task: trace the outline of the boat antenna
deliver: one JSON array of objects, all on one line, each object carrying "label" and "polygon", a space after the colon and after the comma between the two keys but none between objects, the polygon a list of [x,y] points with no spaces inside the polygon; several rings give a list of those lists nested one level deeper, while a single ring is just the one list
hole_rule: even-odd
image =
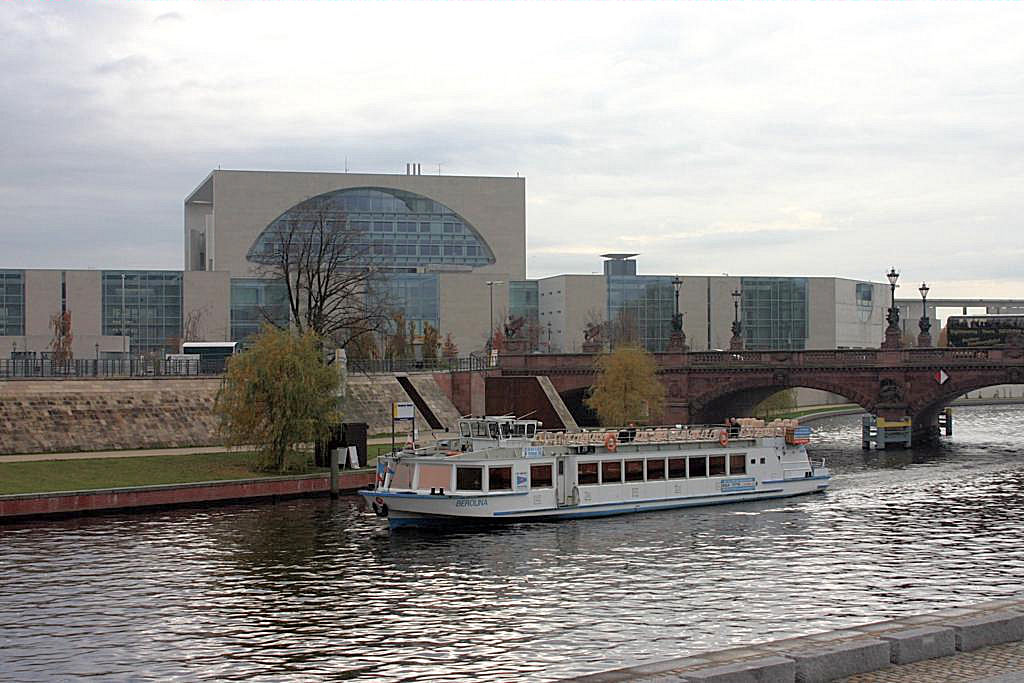
[{"label": "boat antenna", "polygon": [[537,412],[536,408],[535,410],[532,410],[525,414],[515,419],[520,420],[524,419]]}]

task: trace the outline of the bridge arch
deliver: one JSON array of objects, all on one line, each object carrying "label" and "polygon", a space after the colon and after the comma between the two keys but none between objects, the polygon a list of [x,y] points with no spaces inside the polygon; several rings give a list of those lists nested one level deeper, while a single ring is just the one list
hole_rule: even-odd
[{"label": "bridge arch", "polygon": [[689,398],[689,418],[692,423],[717,423],[730,416],[749,416],[756,405],[773,394],[786,389],[806,388],[820,390],[841,396],[863,408],[866,412],[874,412],[876,400],[869,387],[860,388],[851,384],[840,384],[817,377],[776,372],[766,376],[754,375],[724,382],[717,382],[704,391],[692,392]]}]

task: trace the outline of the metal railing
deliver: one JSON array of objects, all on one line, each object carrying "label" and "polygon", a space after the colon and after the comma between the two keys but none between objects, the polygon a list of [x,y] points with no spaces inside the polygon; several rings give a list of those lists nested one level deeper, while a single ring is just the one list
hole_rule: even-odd
[{"label": "metal railing", "polygon": [[224,370],[224,359],[197,360],[193,359],[165,360],[137,359],[75,359],[64,361],[56,361],[49,359],[0,359],[0,378],[45,378],[50,379],[104,377],[155,377],[209,376],[222,374]]},{"label": "metal railing", "polygon": [[442,371],[446,372],[477,371],[500,367],[500,361],[496,364],[491,362],[489,358],[481,356],[470,356],[457,358],[439,358],[426,360],[420,359],[347,359],[348,372],[368,374],[375,374],[399,372],[409,372]]}]

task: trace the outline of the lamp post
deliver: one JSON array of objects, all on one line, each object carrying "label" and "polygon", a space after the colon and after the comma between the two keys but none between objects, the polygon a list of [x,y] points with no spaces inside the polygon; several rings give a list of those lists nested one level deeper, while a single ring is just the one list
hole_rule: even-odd
[{"label": "lamp post", "polygon": [[927,308],[926,299],[929,288],[923,281],[921,285],[918,289],[921,295],[922,301],[922,315],[919,321],[919,325],[920,333],[918,337],[918,347],[930,347],[932,344],[930,334],[930,328],[931,326],[930,319],[927,314]]},{"label": "lamp post", "polygon": [[490,351],[493,347],[494,323],[493,308],[493,289],[495,285],[500,285],[504,284],[504,281],[485,281],[489,289],[490,313],[489,317],[490,325],[488,334],[487,351]]},{"label": "lamp post", "polygon": [[891,304],[887,316],[888,325],[885,332],[885,338],[882,344],[882,349],[899,349],[901,345],[899,322],[899,312],[895,305],[895,292],[899,275],[893,266],[885,276],[889,282],[891,291]]},{"label": "lamp post", "polygon": [[742,330],[742,325],[739,318],[739,307],[741,300],[742,294],[741,290],[737,288],[731,294],[734,301],[734,321],[732,324],[732,337],[730,341],[730,350],[735,351],[741,351],[744,347],[743,339],[741,334]]},{"label": "lamp post", "polygon": [[676,275],[671,282],[674,292],[674,312],[672,317],[671,326],[672,330],[666,351],[670,353],[683,353],[688,350],[685,341],[685,334],[683,331],[683,313],[681,313],[679,303],[679,298],[683,280],[680,276]]},{"label": "lamp post", "polygon": [[121,277],[121,324],[122,348],[122,354],[124,355],[126,351],[126,342],[125,331],[126,327],[125,310],[125,286],[126,276],[123,272],[120,277]]}]

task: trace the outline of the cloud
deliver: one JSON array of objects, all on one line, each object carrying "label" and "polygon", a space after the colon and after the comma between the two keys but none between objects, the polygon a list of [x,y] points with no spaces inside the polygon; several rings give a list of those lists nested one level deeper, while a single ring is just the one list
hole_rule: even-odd
[{"label": "cloud", "polygon": [[[526,176],[530,276],[601,270],[599,253],[641,250],[640,270],[647,273],[747,272],[879,278],[892,263],[915,280],[985,283],[996,294],[1024,296],[1016,276],[1022,244],[1020,186],[1024,176],[1024,78],[1019,69],[1024,15],[1006,6],[635,4],[420,5],[375,3],[168,3],[153,5],[7,4],[0,8],[0,110],[5,112],[0,161],[0,267],[109,266],[108,258],[139,259],[138,267],[181,267],[180,241],[182,200],[212,167],[343,170],[401,172],[409,160],[453,174]],[[447,36],[426,47],[422,35]]]}]

